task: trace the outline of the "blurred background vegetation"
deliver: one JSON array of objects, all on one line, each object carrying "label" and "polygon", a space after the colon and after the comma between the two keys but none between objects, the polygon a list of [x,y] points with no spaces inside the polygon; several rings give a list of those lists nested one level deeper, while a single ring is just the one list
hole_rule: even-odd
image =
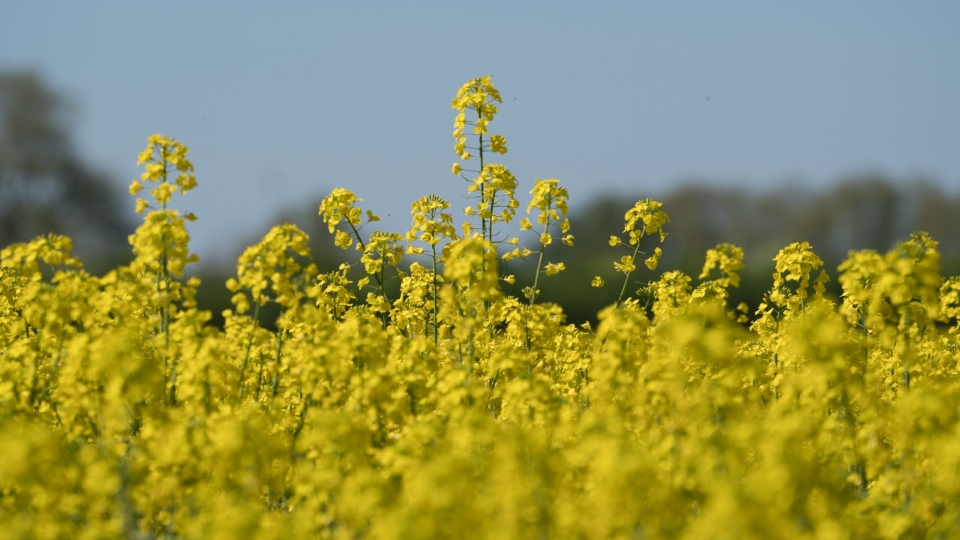
[{"label": "blurred background vegetation", "polygon": [[130,257],[126,239],[133,229],[134,223],[122,206],[127,203],[123,192],[104,174],[91,168],[75,153],[70,135],[75,110],[67,97],[48,88],[35,73],[27,72],[0,72],[0,246],[26,241],[49,232],[68,235],[73,239],[76,252],[92,271],[103,271]]},{"label": "blurred background vegetation", "polygon": [[[887,250],[917,230],[926,230],[940,243],[944,275],[960,275],[960,195],[947,193],[931,179],[892,178],[878,172],[837,179],[831,188],[815,191],[797,183],[760,191],[693,181],[659,193],[610,193],[590,201],[572,200],[570,217],[576,246],[550,245],[546,259],[565,263],[568,270],[542,281],[542,300],[562,304],[571,322],[593,321],[598,310],[616,300],[616,292],[588,286],[594,275],[602,275],[610,286],[622,284],[611,264],[623,254],[606,243],[610,235],[622,231],[624,214],[638,198],[658,198],[670,217],[660,265],[655,273],[641,266],[634,276],[641,284],[657,278],[662,270],[682,270],[697,280],[706,250],[726,241],[744,248],[746,255],[741,287],[733,292],[732,305],[744,300],[754,309],[770,285],[774,254],[792,241],[809,241],[833,280],[827,286],[837,295],[836,268],[851,249]],[[50,231],[73,237],[76,251],[90,271],[98,274],[130,258],[127,237],[136,226],[122,185],[88,166],[74,152],[70,137],[72,108],[64,95],[51,90],[33,72],[0,72],[0,246],[25,241]],[[310,234],[315,261],[323,272],[333,269],[356,253],[336,249],[317,211],[320,198],[278,212],[273,223],[292,222]],[[223,285],[236,269],[203,266],[198,301],[214,313],[214,323],[223,323],[219,312],[230,307],[230,294]],[[508,269],[517,275],[517,290],[532,282],[532,270],[521,261]],[[260,238],[225,239],[239,250]],[[656,240],[647,238],[644,251],[652,250]],[[460,210],[452,207],[456,219]],[[263,320],[273,319],[265,312]]]}]

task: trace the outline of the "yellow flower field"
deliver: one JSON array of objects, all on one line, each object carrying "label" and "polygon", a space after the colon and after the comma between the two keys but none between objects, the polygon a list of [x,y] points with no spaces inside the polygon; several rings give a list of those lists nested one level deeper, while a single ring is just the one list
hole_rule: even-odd
[{"label": "yellow flower field", "polygon": [[[610,240],[610,262],[623,281],[582,283],[585,289],[610,297],[596,327],[567,325],[560,307],[538,301],[576,237],[567,218],[569,195],[557,179],[536,179],[524,211],[519,180],[490,156],[508,153],[505,137],[489,133],[501,98],[488,76],[466,82],[453,101],[456,162],[450,170],[463,181],[472,200],[459,224],[444,199],[413,193],[410,231],[375,231],[377,217],[348,189],[335,189],[318,209],[339,247],[361,251],[360,263],[321,275],[311,260],[305,232],[280,224],[243,253],[227,286],[235,294],[222,332],[196,304],[197,278],[184,279],[184,269],[194,261],[183,216],[167,204],[197,186],[185,145],[156,134],[138,159],[146,172],[130,186],[145,219],[130,238],[134,260],[101,276],[90,275],[72,254],[70,238],[52,235],[2,249],[0,259],[0,537],[6,538],[881,538],[951,538],[960,535],[960,325],[960,278],[941,277],[936,241],[919,232],[888,253],[855,252],[833,273],[804,241],[780,250],[769,292],[760,306],[727,306],[728,288],[738,286],[744,251],[729,243],[708,251],[698,280],[673,270],[649,280],[669,242],[669,209],[652,200],[638,200]],[[535,276],[518,297],[503,293],[520,279],[504,272],[503,260],[529,261]],[[823,282],[839,279],[844,296],[827,298]],[[269,303],[281,311],[275,322],[260,316]],[[399,295],[388,294],[387,280],[399,281]]]}]

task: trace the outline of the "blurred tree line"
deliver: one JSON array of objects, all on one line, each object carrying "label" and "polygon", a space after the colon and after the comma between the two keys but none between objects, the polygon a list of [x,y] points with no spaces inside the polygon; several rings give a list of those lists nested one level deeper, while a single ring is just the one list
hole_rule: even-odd
[{"label": "blurred tree line", "polygon": [[75,252],[95,271],[104,270],[130,257],[126,238],[134,228],[122,206],[124,192],[103,173],[93,170],[77,157],[69,134],[74,111],[66,97],[46,86],[39,76],[31,72],[0,72],[0,246],[26,241],[50,232],[69,235],[74,241]]},{"label": "blurred tree line", "polygon": [[[770,286],[776,252],[792,242],[808,241],[824,262],[831,279],[827,289],[839,296],[836,268],[852,250],[871,249],[882,252],[907,239],[912,232],[925,230],[940,242],[944,275],[960,275],[960,195],[950,195],[931,181],[900,181],[877,173],[842,178],[827,190],[814,190],[790,185],[768,190],[686,184],[658,198],[672,221],[664,228],[670,233],[662,245],[663,253],[657,272],[650,272],[643,266],[634,274],[639,281],[656,280],[662,271],[680,270],[693,277],[695,285],[704,262],[706,250],[726,241],[742,247],[746,255],[741,287],[731,293],[732,306],[745,300],[754,310]],[[614,273],[611,262],[623,254],[607,245],[608,236],[622,230],[624,213],[636,200],[650,195],[635,193],[631,195],[605,195],[578,209],[574,203],[570,219],[577,243],[571,249],[556,248],[554,258],[566,261],[568,270],[545,281],[543,300],[563,304],[571,322],[593,320],[597,311],[617,298],[613,292],[585,288],[594,275],[602,275],[608,284],[622,284],[622,275]],[[658,244],[647,238],[641,249],[649,252]]]},{"label": "blurred tree line", "polygon": [[[671,220],[658,271],[651,272],[641,265],[633,276],[639,281],[631,290],[659,277],[660,271],[679,269],[697,280],[706,250],[726,241],[744,248],[746,257],[741,287],[732,293],[732,305],[744,300],[754,309],[770,285],[774,254],[791,242],[809,240],[833,280],[827,286],[837,295],[836,268],[851,249],[872,249],[883,252],[918,230],[926,230],[940,243],[944,275],[960,275],[960,194],[949,194],[932,182],[905,181],[874,174],[842,178],[829,189],[817,190],[789,186],[766,190],[686,184],[658,197]],[[65,96],[48,88],[36,74],[28,72],[0,72],[0,247],[51,232],[66,234],[75,240],[75,250],[92,272],[101,272],[131,257],[126,238],[136,228],[123,206],[126,196],[121,186],[83,163],[76,155],[69,135],[73,110]],[[547,260],[566,263],[567,270],[543,280],[541,300],[563,304],[570,322],[592,321],[601,308],[616,300],[616,292],[589,287],[593,276],[602,275],[609,285],[621,286],[622,275],[615,274],[611,263],[623,254],[606,243],[610,235],[622,231],[624,213],[638,199],[653,196],[645,193],[606,194],[589,202],[573,201],[570,218],[576,241],[572,249],[557,243],[548,247]],[[310,235],[314,257],[321,271],[330,271],[356,252],[337,249],[318,213],[320,199],[280,212],[272,223],[294,223]],[[235,268],[205,268],[198,298],[202,307],[213,311],[215,323],[223,321],[219,313],[230,306],[230,294],[223,285]],[[532,270],[522,262],[512,264],[507,271],[517,274],[517,292],[532,281]],[[243,247],[257,243],[260,237],[235,239]],[[642,249],[651,252],[656,241],[647,238]],[[264,313],[263,321],[273,320],[269,313]]]}]

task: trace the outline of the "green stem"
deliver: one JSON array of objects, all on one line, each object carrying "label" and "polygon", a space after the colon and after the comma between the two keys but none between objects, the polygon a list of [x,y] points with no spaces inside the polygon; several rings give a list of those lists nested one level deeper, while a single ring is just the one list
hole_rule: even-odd
[{"label": "green stem", "polygon": [[[366,252],[366,247],[358,231],[353,224],[347,221],[357,241],[360,246],[362,251]],[[378,285],[386,298],[385,292],[383,288],[383,284],[378,273],[373,273],[374,277],[377,281]]]},{"label": "green stem", "polygon": [[[533,290],[530,299],[529,305],[533,305],[539,293],[538,288],[537,290],[546,245],[541,243],[541,247],[538,259],[537,267],[533,285]],[[550,221],[549,217],[547,217],[544,227],[543,234],[548,232]]]},{"label": "green stem", "polygon": [[[278,367],[278,371],[281,361],[281,352],[283,332],[282,328],[277,328],[277,336],[276,359],[276,363]],[[282,318],[282,312],[281,315]]]},{"label": "green stem", "polygon": [[[160,275],[157,280],[157,293],[169,297],[170,287],[170,281],[168,267],[168,258],[165,229],[161,229],[160,243],[162,247]],[[164,371],[163,378],[165,391],[168,379],[168,372],[171,367],[169,357],[169,304],[167,304],[168,297],[160,308],[160,330],[164,335]],[[165,147],[161,146],[161,160],[163,167],[161,185],[167,184],[167,155]],[[175,395],[175,380],[172,372],[169,377],[171,384],[170,398],[171,404]],[[169,218],[167,214],[167,200],[162,200],[161,208],[165,222],[169,224]]]},{"label": "green stem", "polygon": [[[386,291],[384,287],[384,281],[381,277],[382,272],[382,268],[380,273],[374,273],[373,275],[377,282],[379,289],[383,295],[384,299],[389,303],[389,299]],[[351,229],[362,251],[366,252],[366,246],[359,234],[359,232],[353,224],[348,219],[347,222]],[[381,316],[383,328],[387,328],[387,314],[383,313]],[[385,264],[384,260],[381,264]]]},{"label": "green stem", "polygon": [[[479,143],[478,148],[478,157],[479,161],[481,178],[484,170],[483,143],[483,136],[481,132],[478,136]],[[487,235],[487,223],[486,218],[481,217],[482,233],[483,238],[486,239]],[[485,200],[485,194],[484,183],[481,183],[480,187],[481,207]],[[476,108],[478,119],[482,119],[481,107]],[[491,222],[491,238],[492,240],[492,220]]]},{"label": "green stem", "polygon": [[860,320],[862,344],[862,363],[861,386],[865,385],[868,359],[868,333],[866,325],[867,319],[868,302],[864,301],[861,306],[861,315]]},{"label": "green stem", "polygon": [[259,403],[259,398],[262,385],[263,379],[264,360],[262,351],[259,356],[260,362],[260,366],[258,375],[257,386],[255,394],[255,401]]},{"label": "green stem", "polygon": [[432,253],[432,272],[433,290],[433,329],[435,345],[438,345],[438,329],[439,325],[438,316],[438,300],[437,265],[437,260],[436,245],[431,243]]},{"label": "green stem", "polygon": [[[168,255],[165,234],[161,232],[161,237],[160,241],[163,249],[161,256],[161,274],[165,293],[169,295],[169,284]],[[161,328],[165,335],[165,348],[169,347],[169,306],[165,306],[162,310]],[[166,184],[168,175],[167,166],[167,155],[166,148],[161,145],[161,160],[163,164],[163,179],[162,184]],[[165,199],[161,204],[164,219],[169,223],[169,219],[167,213],[167,202]]]},{"label": "green stem", "polygon": [[[617,307],[621,304],[627,287],[632,270],[626,273],[626,277],[619,296],[617,302]],[[631,266],[635,266],[636,259],[639,252],[640,246],[644,235],[642,231],[641,234],[637,241],[636,247],[632,256],[631,262]]]},{"label": "green stem", "polygon": [[244,390],[244,373],[248,363],[256,328],[258,325],[259,314],[261,306],[259,300],[256,304],[252,322],[251,331],[248,340],[245,356],[240,369],[239,386],[239,394],[238,403],[242,401]]}]

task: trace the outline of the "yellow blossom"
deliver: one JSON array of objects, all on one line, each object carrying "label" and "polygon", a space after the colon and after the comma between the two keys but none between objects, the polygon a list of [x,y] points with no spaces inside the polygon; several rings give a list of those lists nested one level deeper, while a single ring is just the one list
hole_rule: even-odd
[{"label": "yellow blossom", "polygon": [[548,263],[545,268],[545,275],[549,276],[557,274],[561,271],[566,269],[565,264],[562,262],[554,264],[555,263]]},{"label": "yellow blossom", "polygon": [[653,254],[649,258],[645,260],[645,264],[649,270],[656,270],[660,258],[662,255],[662,251],[660,247],[656,247]]}]

